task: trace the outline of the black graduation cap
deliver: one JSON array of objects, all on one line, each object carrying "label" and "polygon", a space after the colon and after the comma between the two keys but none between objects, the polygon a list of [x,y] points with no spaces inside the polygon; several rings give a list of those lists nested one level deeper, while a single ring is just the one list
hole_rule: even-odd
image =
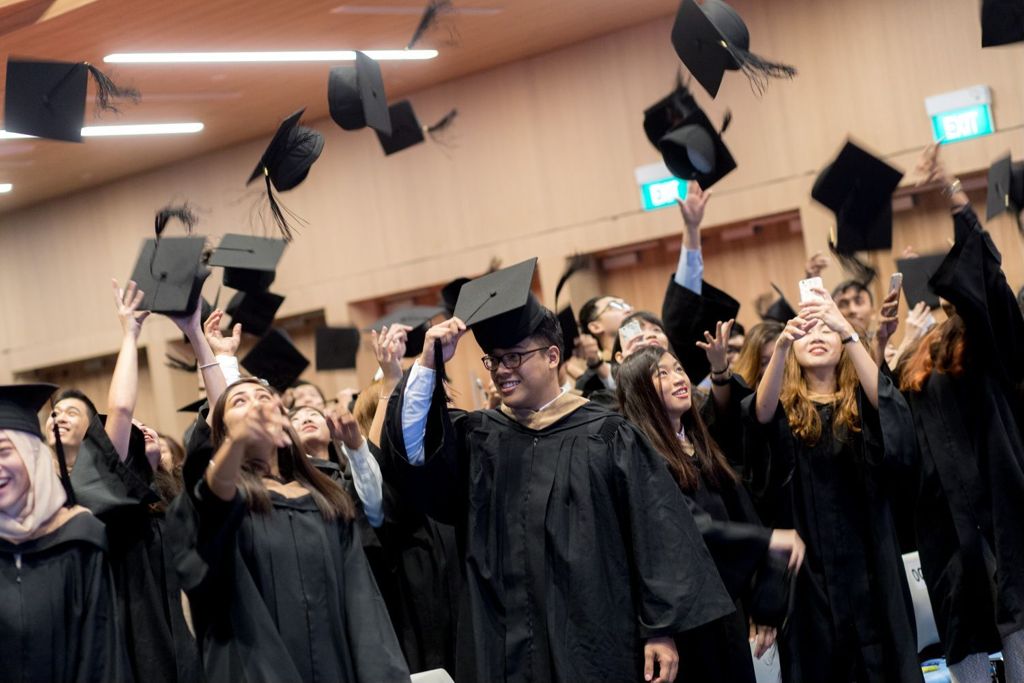
[{"label": "black graduation cap", "polygon": [[731,115],[727,113],[720,131],[715,129],[686,86],[680,81],[673,92],[644,111],[644,128],[648,138],[661,152],[666,166],[678,178],[696,181],[705,190],[737,167],[721,137],[731,121]]},{"label": "black graduation cap", "polygon": [[372,324],[371,329],[379,331],[382,327],[397,324],[407,325],[413,328],[407,335],[405,357],[413,357],[419,355],[422,351],[426,332],[432,320],[437,317],[446,313],[445,307],[440,306],[413,306],[396,310],[386,315]]},{"label": "black graduation cap", "polygon": [[200,296],[203,283],[210,272],[201,261],[206,241],[201,237],[145,239],[131,278],[145,294],[139,309],[170,315],[185,315],[193,311]]},{"label": "black graduation cap", "polygon": [[368,126],[384,134],[391,134],[392,129],[380,66],[378,62],[357,50],[355,66],[340,66],[330,69],[328,85],[328,100],[331,118],[344,130],[357,130]]},{"label": "black graduation cap", "polygon": [[1010,154],[1006,155],[993,163],[988,172],[988,189],[986,207],[986,219],[990,220],[996,216],[1012,208],[1015,213],[1019,213],[1024,207],[1024,162],[1012,162]]},{"label": "black graduation cap", "polygon": [[203,405],[207,402],[207,398],[204,397],[183,406],[178,409],[177,412],[182,413],[198,413],[201,409]]},{"label": "black graduation cap", "polygon": [[391,122],[391,131],[388,135],[378,130],[377,135],[386,156],[393,154],[423,142],[429,135],[434,141],[438,139],[438,134],[447,129],[452,123],[457,115],[457,110],[453,109],[435,124],[428,126],[422,126],[417,117],[409,100],[402,100],[392,105],[389,109],[389,114]]},{"label": "black graduation cap", "polygon": [[1024,41],[1024,3],[1019,0],[982,0],[981,9],[982,47],[991,47]]},{"label": "black graduation cap", "polygon": [[242,365],[254,376],[265,380],[281,393],[290,386],[309,365],[308,359],[297,349],[284,331],[273,327],[266,335],[259,340],[241,361]]},{"label": "black graduation cap", "polygon": [[223,283],[227,286],[241,291],[258,292],[266,290],[274,281],[276,274],[276,268],[286,246],[286,240],[236,234],[226,234],[209,259],[209,265],[224,267]]},{"label": "black graduation cap", "polygon": [[742,70],[758,93],[763,92],[768,78],[793,77],[797,70],[792,66],[769,61],[749,51],[749,31],[739,14],[722,0],[705,0],[701,6],[693,0],[683,0],[678,9],[671,35],[673,45],[681,61],[712,97],[716,96],[726,70]]},{"label": "black graduation cap", "polygon": [[26,432],[32,434],[41,439],[43,438],[39,423],[38,413],[45,405],[54,392],[58,389],[57,385],[45,383],[32,383],[0,386],[0,429]]},{"label": "black graduation cap", "polygon": [[289,241],[293,236],[281,207],[274,194],[275,189],[279,192],[285,192],[299,185],[307,176],[311,167],[320,155],[324,145],[324,139],[322,134],[310,128],[298,125],[305,108],[293,113],[282,122],[247,182],[248,185],[261,176],[265,179],[267,194],[273,216],[284,238]]},{"label": "black graduation cap", "polygon": [[767,308],[762,316],[762,319],[776,321],[785,324],[793,318],[797,317],[797,313],[792,307],[778,286],[773,283],[771,285],[780,298],[774,302]]},{"label": "black graduation cap", "polygon": [[495,348],[505,348],[513,346],[533,332],[544,318],[545,310],[530,291],[537,261],[535,257],[520,263],[486,274],[463,285],[453,315],[461,319],[473,332],[480,347],[488,353]]},{"label": "black graduation cap", "polygon": [[897,270],[903,273],[903,289],[908,305],[912,307],[923,301],[933,310],[940,306],[939,296],[930,288],[929,281],[946,257],[946,253],[936,253],[912,258],[897,259]]},{"label": "black graduation cap", "polygon": [[111,98],[127,98],[138,102],[139,94],[135,89],[119,87],[95,67],[85,62],[77,63],[10,58],[7,64],[4,111],[4,128],[10,132],[72,142],[81,142],[81,130],[84,124],[88,77],[91,72],[98,85],[96,102],[98,109],[117,112],[117,107],[110,102]]},{"label": "black graduation cap", "polygon": [[243,331],[260,337],[270,329],[277,311],[284,300],[284,297],[267,291],[239,291],[230,299],[225,311],[231,318],[231,325],[241,324]]},{"label": "black graduation cap", "polygon": [[464,277],[459,277],[446,284],[441,290],[441,305],[445,308],[446,312],[449,316],[453,315],[455,308],[462,286],[470,281],[470,278]]},{"label": "black graduation cap", "polygon": [[837,222],[837,237],[835,247],[839,253],[847,254],[857,251],[888,249],[892,247],[892,195],[903,176],[903,172],[895,168],[848,140],[835,160],[821,171],[812,188],[811,197],[835,212]]},{"label": "black graduation cap", "polygon": [[352,369],[356,367],[356,356],[361,343],[360,329],[352,327],[320,327],[315,332],[316,370]]}]

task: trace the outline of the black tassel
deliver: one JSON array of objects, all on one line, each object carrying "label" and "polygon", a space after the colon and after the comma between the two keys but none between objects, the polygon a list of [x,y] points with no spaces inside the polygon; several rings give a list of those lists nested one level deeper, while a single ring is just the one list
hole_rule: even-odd
[{"label": "black tassel", "polygon": [[424,128],[424,132],[434,142],[446,146],[450,146],[450,142],[447,134],[458,113],[457,109],[453,108],[443,117],[435,123]]},{"label": "black tassel", "polygon": [[54,419],[53,429],[55,440],[55,447],[59,468],[59,475],[61,482],[66,494],[66,500],[65,507],[74,507],[77,503],[73,488],[71,484],[66,458],[58,427],[56,420],[56,412],[51,414]]},{"label": "black tassel", "polygon": [[858,282],[867,288],[877,277],[877,270],[869,264],[862,260],[854,254],[846,254],[842,253],[838,250],[835,242],[830,238],[828,241],[828,246],[831,253],[839,262],[842,269],[848,273]]},{"label": "black tassel", "polygon": [[174,370],[192,373],[196,372],[198,368],[197,362],[189,363],[169,353],[165,353],[166,363],[165,361],[165,366]]},{"label": "black tassel", "polygon": [[792,66],[767,60],[755,54],[734,46],[730,49],[739,63],[742,71],[747,77],[751,84],[752,89],[759,95],[763,95],[771,78],[793,78],[797,73],[797,69]]},{"label": "black tassel", "polygon": [[555,294],[555,304],[554,309],[559,311],[558,303],[560,294],[564,286],[571,277],[579,271],[587,269],[590,265],[590,261],[589,257],[581,254],[575,254],[570,259],[565,270],[556,285]]},{"label": "black tassel", "polygon": [[412,49],[419,41],[436,23],[441,14],[452,9],[452,0],[430,0],[422,15],[419,23],[412,37],[406,47],[406,49]]},{"label": "black tassel", "polygon": [[116,98],[130,100],[133,104],[137,104],[141,98],[139,91],[132,87],[125,87],[119,86],[100,70],[91,64],[85,63],[96,82],[97,86],[96,104],[99,110],[119,113],[119,109],[110,101]]},{"label": "black tassel", "polygon": [[732,117],[731,110],[727,109],[723,117],[723,121],[721,127],[719,131],[719,136],[723,135],[731,123]]},{"label": "black tassel", "polygon": [[442,401],[435,405],[445,405],[450,402],[446,388],[448,381],[443,358],[443,349],[440,340],[434,339],[434,360],[436,376],[434,395],[434,401]]},{"label": "black tassel", "polygon": [[165,229],[167,224],[171,219],[176,218],[182,222],[186,229],[186,234],[191,234],[195,226],[198,222],[198,218],[187,203],[179,206],[165,206],[158,211],[155,216],[155,235],[158,240]]},{"label": "black tassel", "polygon": [[268,200],[273,217],[281,235],[285,242],[291,242],[293,238],[292,230],[284,213],[287,209],[280,204],[277,199],[274,192],[269,174],[265,172],[265,180]]}]

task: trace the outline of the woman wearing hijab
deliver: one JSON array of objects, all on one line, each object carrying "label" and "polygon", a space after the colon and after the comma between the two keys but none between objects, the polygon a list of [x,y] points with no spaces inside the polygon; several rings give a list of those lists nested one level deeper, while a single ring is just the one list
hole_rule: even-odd
[{"label": "woman wearing hijab", "polygon": [[123,681],[131,679],[118,621],[113,582],[106,554],[106,535],[102,524],[84,508],[70,503],[54,467],[52,454],[42,439],[36,415],[57,387],[36,384],[0,387],[0,663],[0,679],[18,681]]}]

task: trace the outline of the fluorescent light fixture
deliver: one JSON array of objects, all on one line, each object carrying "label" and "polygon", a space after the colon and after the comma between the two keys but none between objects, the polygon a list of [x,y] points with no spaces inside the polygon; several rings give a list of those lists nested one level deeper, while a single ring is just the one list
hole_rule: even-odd
[{"label": "fluorescent light fixture", "polygon": [[[104,57],[105,63],[136,64],[174,64],[296,62],[326,62],[355,61],[355,50],[331,50],[325,51],[230,52],[169,52],[147,53],[114,53]],[[378,61],[405,60],[428,60],[438,56],[438,51],[431,49],[393,49],[391,50],[364,50],[366,55]]]},{"label": "fluorescent light fixture", "polygon": [[0,193],[10,193],[13,189],[13,184],[9,183],[0,183]]},{"label": "fluorescent light fixture", "polygon": [[[81,133],[82,137],[108,137],[198,133],[203,130],[204,124],[197,122],[185,122],[183,123],[142,124],[120,124],[100,126],[88,126],[82,128]],[[0,140],[31,138],[36,137],[0,130]]]}]

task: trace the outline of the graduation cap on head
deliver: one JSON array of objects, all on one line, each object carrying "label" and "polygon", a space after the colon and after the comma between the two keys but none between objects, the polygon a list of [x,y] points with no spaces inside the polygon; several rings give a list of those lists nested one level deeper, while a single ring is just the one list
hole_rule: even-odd
[{"label": "graduation cap on head", "polygon": [[487,274],[462,285],[453,316],[461,319],[473,332],[478,344],[488,354],[495,348],[507,348],[513,346],[534,332],[543,320],[546,311],[532,294],[531,286],[538,259],[532,258],[526,261]]},{"label": "graduation cap on head", "polygon": [[857,251],[888,249],[892,247],[892,195],[903,176],[903,172],[895,168],[848,140],[834,161],[823,169],[815,181],[811,194],[812,198],[832,210],[836,214],[837,226],[836,249],[839,253],[848,254]]},{"label": "graduation cap on head", "polygon": [[776,321],[785,324],[791,319],[797,317],[797,313],[792,307],[781,290],[776,284],[772,283],[771,286],[780,297],[768,307],[762,315],[762,319]]},{"label": "graduation cap on head", "polygon": [[97,84],[96,107],[101,110],[117,112],[117,106],[110,100],[123,97],[137,103],[140,97],[137,90],[118,86],[97,68],[86,62],[76,63],[10,58],[7,63],[4,110],[4,128],[10,132],[72,142],[81,142],[81,131],[84,124],[88,77],[91,72]]},{"label": "graduation cap on head", "polygon": [[674,92],[645,110],[644,127],[649,140],[661,151],[665,164],[673,175],[682,179],[695,181],[706,190],[737,167],[736,163],[721,137],[731,121],[731,114],[727,113],[720,131],[716,129],[683,83],[679,80]]},{"label": "graduation cap on head", "polygon": [[357,50],[354,66],[340,66],[330,69],[328,85],[328,101],[331,118],[344,130],[357,130],[368,126],[384,134],[392,134],[391,124],[380,66],[377,61]]},{"label": "graduation cap on head", "polygon": [[277,267],[287,243],[285,240],[236,234],[227,234],[222,239],[217,248],[213,250],[209,260],[210,266],[219,266],[224,268],[223,284],[239,291],[258,292],[266,290],[274,281]]},{"label": "graduation cap on head", "polygon": [[240,362],[253,376],[263,379],[281,393],[288,388],[309,365],[308,359],[297,349],[284,331],[273,327],[266,335],[259,340]]},{"label": "graduation cap on head", "polygon": [[413,328],[408,334],[405,354],[407,358],[419,355],[422,351],[426,332],[432,320],[446,312],[444,307],[438,306],[414,306],[399,309],[388,314],[373,323],[370,329],[379,331],[382,327],[397,324],[407,325]]},{"label": "graduation cap on head", "polygon": [[298,125],[304,111],[304,107],[283,120],[247,182],[248,185],[261,176],[265,179],[267,196],[274,219],[285,240],[292,240],[292,232],[281,206],[273,191],[284,192],[290,190],[299,185],[306,178],[311,167],[320,155],[324,145],[324,138],[320,133],[310,128]]},{"label": "graduation cap on head", "polygon": [[991,47],[1024,41],[1024,4],[1019,0],[982,0],[981,9],[982,47]]},{"label": "graduation cap on head", "polygon": [[946,253],[936,253],[912,258],[897,259],[897,269],[903,273],[903,289],[908,305],[912,307],[923,301],[933,310],[940,306],[939,298],[929,285],[929,281],[946,257]]},{"label": "graduation cap on head", "polygon": [[352,369],[356,367],[356,356],[361,343],[361,336],[359,328],[349,327],[320,327],[315,332],[316,370]]},{"label": "graduation cap on head", "polygon": [[796,68],[788,65],[767,60],[749,51],[750,38],[748,29],[739,14],[722,0],[705,0],[701,6],[693,0],[683,0],[678,9],[671,35],[672,43],[681,61],[711,96],[716,96],[726,70],[742,70],[757,93],[763,93],[769,78],[792,78],[796,73]]},{"label": "graduation cap on head", "polygon": [[52,395],[58,389],[57,385],[42,383],[32,383],[0,386],[0,430],[13,430],[29,433],[43,440],[43,436],[39,423],[38,415]]},{"label": "graduation cap on head", "polygon": [[436,123],[429,126],[422,126],[417,118],[410,101],[402,100],[392,105],[389,109],[391,128],[390,134],[377,131],[378,139],[386,155],[391,155],[423,142],[428,137],[435,141],[439,140],[439,135],[450,127],[457,115],[457,109],[452,109],[441,119]]},{"label": "graduation cap on head", "polygon": [[277,311],[284,300],[284,297],[267,291],[239,291],[230,299],[225,311],[231,318],[231,325],[241,324],[243,331],[260,337],[270,329]]},{"label": "graduation cap on head", "polygon": [[1024,207],[1024,162],[1013,162],[1009,153],[990,166],[988,173],[988,189],[986,205],[986,220],[990,220],[1005,211],[1012,210],[1016,216]]},{"label": "graduation cap on head", "polygon": [[182,413],[198,413],[201,409],[203,405],[207,402],[207,398],[204,397],[187,404],[177,409],[177,412]]}]

